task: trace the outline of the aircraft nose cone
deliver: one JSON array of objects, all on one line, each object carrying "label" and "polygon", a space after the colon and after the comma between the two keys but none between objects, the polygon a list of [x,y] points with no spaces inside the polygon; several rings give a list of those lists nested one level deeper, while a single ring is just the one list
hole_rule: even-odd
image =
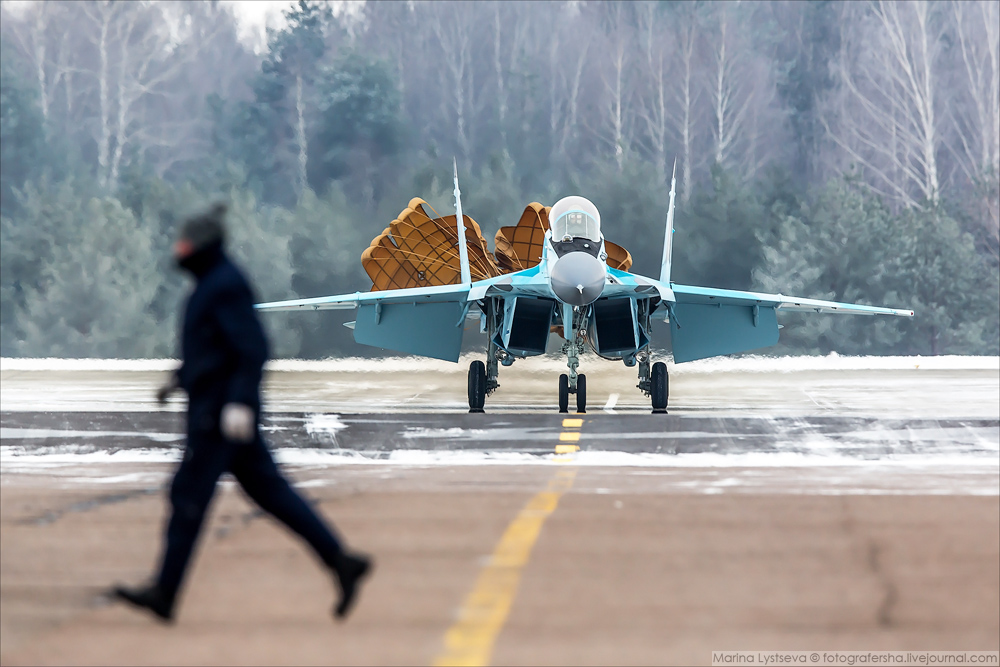
[{"label": "aircraft nose cone", "polygon": [[590,304],[600,296],[605,285],[606,273],[604,265],[596,258],[585,252],[571,252],[558,259],[550,270],[550,285],[557,298],[570,305],[579,306]]}]

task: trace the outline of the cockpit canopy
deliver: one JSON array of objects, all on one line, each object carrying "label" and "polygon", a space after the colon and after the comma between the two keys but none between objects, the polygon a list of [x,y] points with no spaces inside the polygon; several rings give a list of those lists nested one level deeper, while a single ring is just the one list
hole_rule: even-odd
[{"label": "cockpit canopy", "polygon": [[553,241],[570,240],[574,238],[584,238],[597,242],[601,241],[600,224],[600,215],[596,206],[586,198],[578,196],[571,196],[561,199],[552,206],[549,214],[550,226]]}]

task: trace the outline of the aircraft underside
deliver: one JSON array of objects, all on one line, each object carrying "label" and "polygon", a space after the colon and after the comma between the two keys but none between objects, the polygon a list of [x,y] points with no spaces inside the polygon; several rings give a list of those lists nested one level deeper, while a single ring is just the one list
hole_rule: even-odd
[{"label": "aircraft underside", "polygon": [[[603,298],[584,306],[572,306],[551,298],[524,296],[505,297],[486,297],[477,308],[480,331],[487,336],[486,362],[477,360],[470,365],[468,391],[470,412],[483,412],[486,398],[498,388],[500,366],[511,366],[517,359],[545,354],[550,336],[557,336],[562,341],[561,354],[566,356],[567,372],[558,378],[558,403],[560,412],[568,412],[570,396],[574,396],[578,413],[586,411],[587,393],[586,376],[578,372],[581,355],[589,348],[602,359],[622,362],[629,367],[638,367],[638,389],[650,396],[653,412],[665,412],[668,395],[668,379],[664,362],[651,364],[649,349],[651,317],[659,298]],[[363,344],[449,360],[458,360],[466,321],[477,317],[456,303],[415,303],[360,305],[354,328],[355,341]]]},{"label": "aircraft underside", "polygon": [[656,382],[652,381],[649,350],[649,314],[655,305],[652,299],[600,299],[586,306],[571,306],[549,298],[517,297],[506,299],[493,297],[484,302],[481,328],[488,340],[486,362],[473,361],[469,371],[469,407],[472,412],[483,412],[485,399],[499,387],[499,367],[512,365],[516,359],[544,354],[550,336],[554,335],[563,341],[560,352],[566,357],[568,372],[558,377],[558,404],[560,413],[568,412],[570,395],[574,395],[577,412],[586,412],[587,396],[586,375],[578,373],[580,357],[588,346],[599,356],[606,360],[623,361],[626,366],[639,368],[638,388],[651,398],[654,412],[665,412],[668,386],[665,363],[656,364]]}]

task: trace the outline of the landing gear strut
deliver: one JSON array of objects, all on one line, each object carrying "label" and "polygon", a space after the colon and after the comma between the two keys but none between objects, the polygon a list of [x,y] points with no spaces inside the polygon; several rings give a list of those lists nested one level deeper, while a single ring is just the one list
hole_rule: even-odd
[{"label": "landing gear strut", "polygon": [[470,366],[468,378],[469,413],[484,413],[485,398],[490,395],[499,387],[498,376],[499,362],[506,366],[513,363],[513,359],[507,352],[500,349],[494,341],[496,324],[495,320],[496,304],[494,303],[490,309],[485,311],[486,331],[489,340],[488,344],[486,362],[478,361],[473,361]]},{"label": "landing gear strut", "polygon": [[576,309],[571,305],[563,304],[563,335],[566,340],[562,348],[562,353],[566,354],[569,373],[560,375],[559,382],[559,413],[568,413],[569,394],[576,394],[577,413],[586,413],[586,376],[576,372],[579,365],[579,356],[584,350],[584,339],[586,327],[586,313],[574,323],[574,314]]},{"label": "landing gear strut", "polygon": [[657,362],[651,365],[648,350],[644,350],[635,356],[638,363],[638,388],[651,398],[652,413],[666,413],[669,391],[669,381],[666,366],[663,362]]}]

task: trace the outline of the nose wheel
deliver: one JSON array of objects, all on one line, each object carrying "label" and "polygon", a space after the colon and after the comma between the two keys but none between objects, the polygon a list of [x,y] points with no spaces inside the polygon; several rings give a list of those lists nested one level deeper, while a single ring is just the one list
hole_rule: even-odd
[{"label": "nose wheel", "polygon": [[586,375],[581,374],[577,376],[577,386],[574,392],[570,387],[569,377],[566,373],[559,376],[559,413],[568,413],[569,401],[569,397],[570,393],[574,393],[576,397],[576,405],[578,413],[586,413]]}]

